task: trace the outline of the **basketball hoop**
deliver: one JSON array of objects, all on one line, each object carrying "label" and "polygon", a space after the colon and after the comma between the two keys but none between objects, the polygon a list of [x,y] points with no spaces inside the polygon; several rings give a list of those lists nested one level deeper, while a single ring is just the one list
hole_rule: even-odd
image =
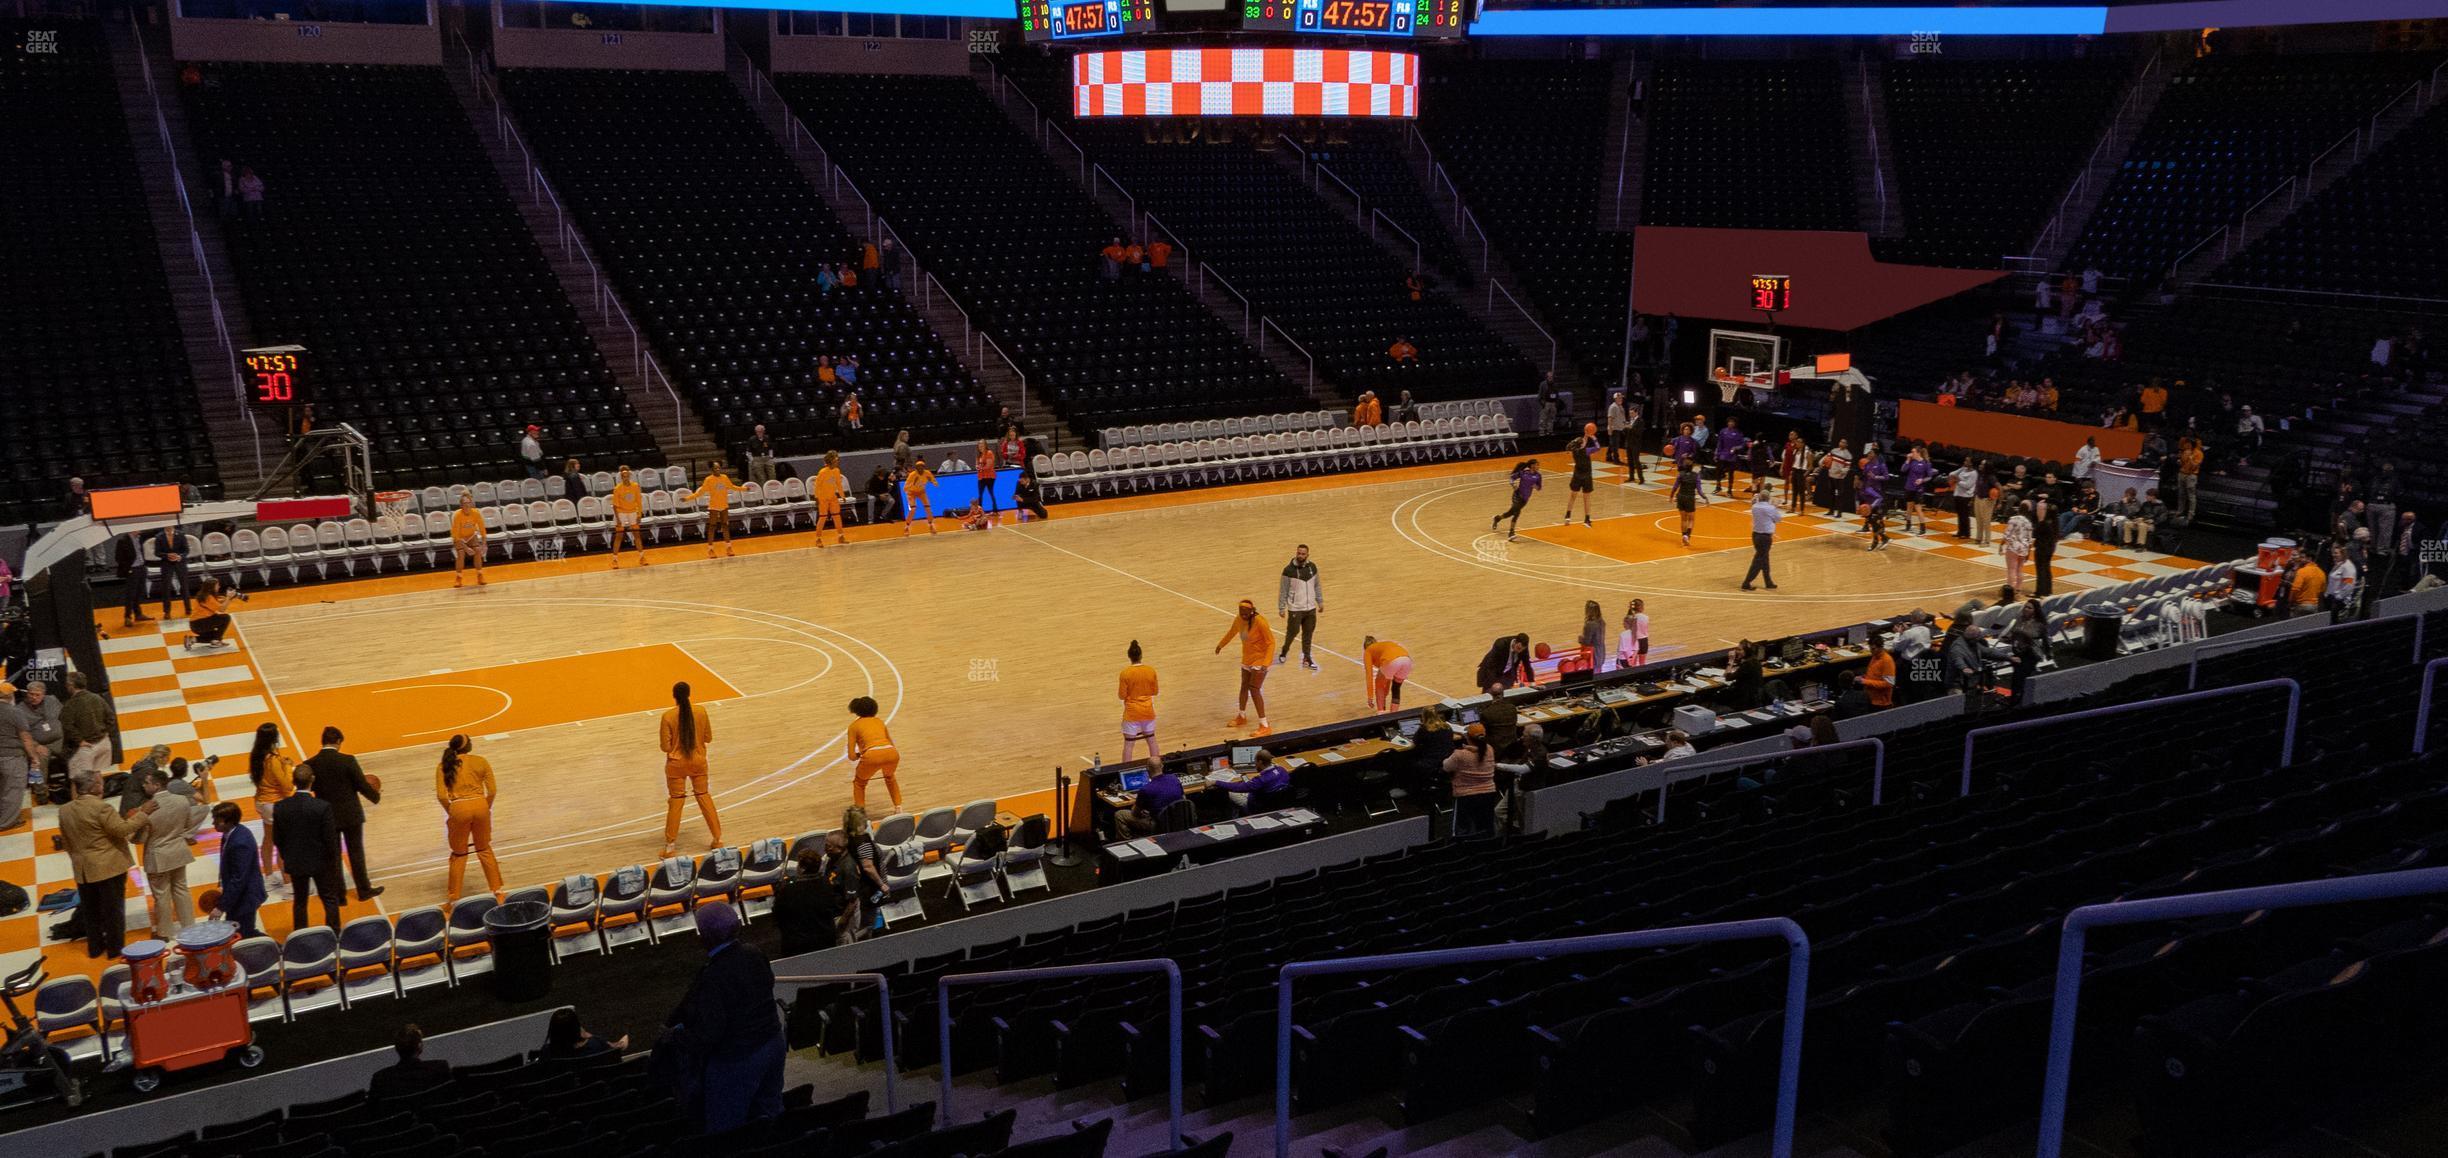
[{"label": "basketball hoop", "polygon": [[413,493],[408,491],[379,491],[372,494],[373,505],[377,517],[400,518],[407,516],[413,501]]}]

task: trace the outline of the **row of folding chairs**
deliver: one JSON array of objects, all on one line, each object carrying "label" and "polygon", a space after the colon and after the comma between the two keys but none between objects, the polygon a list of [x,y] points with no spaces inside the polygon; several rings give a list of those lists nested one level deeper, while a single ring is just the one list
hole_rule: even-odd
[{"label": "row of folding chairs", "polygon": [[[981,798],[958,807],[937,807],[918,814],[896,813],[880,819],[869,833],[884,856],[885,899],[879,913],[886,928],[924,915],[918,890],[927,881],[946,881],[966,911],[984,903],[1016,898],[1025,891],[1051,888],[1043,867],[1050,822],[1042,814],[1026,818],[1011,832],[1001,848],[990,848],[975,838],[997,819],[997,801]],[[792,839],[788,856],[794,861],[805,852],[821,850],[832,829],[818,829]]]},{"label": "row of folding chairs", "polygon": [[[569,498],[566,480],[557,473],[541,479],[523,478],[481,482],[459,486],[432,486],[408,492],[411,511],[449,511],[457,506],[459,493],[466,490],[480,507],[515,501],[524,502]],[[677,466],[636,468],[631,474],[642,490],[688,490],[693,484],[687,467]],[[588,494],[606,496],[618,481],[617,472],[597,470],[585,476]]]},{"label": "row of folding chairs", "polygon": [[1509,421],[1500,415],[1480,416],[1202,440],[1036,456],[1036,472],[1049,497],[1058,500],[1240,482],[1473,457],[1510,450],[1517,441]]},{"label": "row of folding chairs", "polygon": [[1275,414],[1123,426],[1103,428],[1099,432],[1099,444],[1107,449],[1135,445],[1326,429],[1346,424],[1349,416],[1347,411],[1317,410]]},{"label": "row of folding chairs", "polygon": [[[2126,581],[2109,587],[2054,595],[2042,605],[2051,640],[2060,645],[2072,645],[2084,635],[2091,609],[2110,605],[2125,613],[2120,636],[2129,651],[2193,641],[2207,636],[2207,614],[2232,586],[2232,572],[2237,563],[2209,565],[2173,575]],[[1991,608],[1975,621],[1994,631],[2010,626],[2015,608]]]}]

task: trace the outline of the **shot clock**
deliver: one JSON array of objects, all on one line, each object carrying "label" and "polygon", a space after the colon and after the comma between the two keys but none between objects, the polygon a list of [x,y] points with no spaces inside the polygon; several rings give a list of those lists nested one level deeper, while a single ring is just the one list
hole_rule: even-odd
[{"label": "shot clock", "polygon": [[308,354],[305,347],[293,344],[245,349],[240,354],[248,405],[258,410],[282,410],[312,402]]},{"label": "shot clock", "polygon": [[1019,0],[1018,9],[1024,42],[1059,41],[1112,36],[1152,29],[1155,17],[1154,0]]},{"label": "shot clock", "polygon": [[1791,305],[1791,276],[1782,274],[1755,274],[1750,276],[1750,309],[1773,314],[1787,310]]},{"label": "shot clock", "polygon": [[1464,34],[1466,0],[1242,0],[1243,29],[1286,31],[1314,34],[1439,38],[1458,38]]}]

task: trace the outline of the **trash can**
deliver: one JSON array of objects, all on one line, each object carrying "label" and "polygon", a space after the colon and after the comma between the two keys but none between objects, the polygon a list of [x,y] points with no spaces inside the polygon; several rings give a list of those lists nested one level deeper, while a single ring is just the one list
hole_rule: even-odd
[{"label": "trash can", "polygon": [[483,918],[493,959],[492,986],[497,996],[506,1001],[531,1001],[547,995],[551,988],[551,942],[548,905],[535,901],[522,901],[496,906]]},{"label": "trash can", "polygon": [[2084,652],[2087,658],[2098,660],[2112,659],[2117,655],[2126,613],[2122,607],[2102,604],[2084,609],[2086,619]]}]

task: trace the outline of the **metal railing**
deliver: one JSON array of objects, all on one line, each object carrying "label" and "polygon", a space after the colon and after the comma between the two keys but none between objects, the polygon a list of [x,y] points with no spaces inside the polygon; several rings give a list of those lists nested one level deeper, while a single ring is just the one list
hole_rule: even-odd
[{"label": "metal railing", "polygon": [[1013,360],[983,331],[978,332],[978,341],[981,347],[976,359],[981,371],[984,367],[983,350],[990,349],[1003,361],[1020,385],[1021,408],[1019,416],[1025,419],[1029,414],[1029,392],[1025,375]]},{"label": "metal railing", "polygon": [[2037,1146],[2037,1158],[2061,1158],[2086,936],[2090,930],[2138,923],[2192,919],[2268,909],[2287,909],[2398,898],[2448,892],[2448,868],[2428,868],[2081,906],[2066,915],[2059,952]]},{"label": "metal railing", "polygon": [[1314,176],[1311,184],[1313,191],[1323,196],[1325,192],[1320,183],[1320,179],[1332,182],[1342,188],[1352,201],[1356,224],[1365,224],[1367,208],[1363,197],[1355,187],[1320,162],[1310,165],[1310,170]]},{"label": "metal railing", "polygon": [[2061,235],[2075,200],[2087,192],[2093,179],[2104,180],[2093,175],[2103,156],[2129,131],[2127,124],[2150,76],[2164,65],[2164,48],[2154,51],[2127,87],[2126,94],[2092,151],[2078,170],[2074,181],[2033,246],[2035,253],[2047,250]]},{"label": "metal railing", "polygon": [[897,1049],[894,1035],[889,978],[885,974],[876,972],[780,975],[774,978],[776,985],[799,984],[822,984],[875,985],[879,998],[885,1110],[888,1115],[897,1111]]},{"label": "metal railing", "polygon": [[1782,939],[1790,947],[1775,1111],[1771,1137],[1771,1158],[1791,1158],[1810,958],[1809,938],[1795,921],[1781,917],[1460,948],[1428,950],[1363,957],[1290,962],[1280,969],[1277,991],[1274,1153],[1280,1158],[1290,1154],[1292,1037],[1295,982],[1300,978],[1439,965],[1459,965],[1741,940]]},{"label": "metal railing", "polygon": [[1114,193],[1125,201],[1127,206],[1127,215],[1123,223],[1126,233],[1136,235],[1140,228],[1139,223],[1140,217],[1135,199],[1110,171],[1105,169],[1100,163],[1089,163],[1089,193],[1093,199],[1099,192],[1099,180],[1111,186]]},{"label": "metal railing", "polygon": [[1252,336],[1254,310],[1250,299],[1235,288],[1217,271],[1208,263],[1202,261],[1197,264],[1199,294],[1204,294],[1207,278],[1212,275],[1219,286],[1241,302],[1244,308],[1244,325],[1243,332],[1245,340]]},{"label": "metal railing", "polygon": [[616,323],[628,334],[633,350],[633,375],[643,388],[661,387],[674,409],[673,445],[685,441],[686,406],[613,286],[607,281],[584,236],[575,224],[522,137],[494,80],[471,45],[455,31],[449,36],[463,56],[471,89],[493,110],[497,140],[517,148],[526,175],[531,203],[551,206],[564,257],[582,261],[587,265],[598,315],[607,325]]},{"label": "metal railing", "polygon": [[2418,706],[2411,752],[2418,756],[2426,753],[2428,729],[2437,672],[2444,667],[2448,667],[2448,658],[2433,659],[2425,664],[2422,672]]},{"label": "metal railing", "polygon": [[2187,692],[2163,697],[1975,728],[1965,732],[1962,751],[1960,796],[1969,796],[1975,746],[1979,737],[2065,724],[2255,692],[2285,688],[2289,697],[2278,766],[2292,766],[2302,694],[2301,684],[2290,678],[2273,678],[2217,689]]},{"label": "metal railing", "polygon": [[1518,300],[1493,277],[1487,277],[1486,282],[1488,289],[1487,309],[1492,314],[1496,296],[1501,295],[1522,317],[1530,326],[1550,342],[1550,356],[1547,368],[1551,373],[1556,369],[1560,347],[1553,335],[1542,326]]},{"label": "metal railing", "polygon": [[1179,966],[1171,959],[1142,959],[978,973],[949,974],[937,980],[937,1021],[940,1079],[938,1106],[939,1123],[951,1125],[954,1070],[951,1039],[952,1023],[949,996],[954,985],[1031,982],[1045,980],[1162,972],[1168,985],[1168,1108],[1170,1149],[1181,1150],[1183,1107],[1182,1054],[1182,984]]},{"label": "metal railing", "polygon": [[[1063,131],[1049,119],[1045,122],[1050,137],[1059,137],[1063,143],[1069,146],[1077,156],[1079,170],[1077,179],[1083,185],[1089,185],[1091,181],[1089,170],[1090,164],[1083,149],[1068,133]],[[1047,147],[1051,148],[1050,141]]]},{"label": "metal railing", "polygon": [[1662,762],[1659,766],[1664,769],[1657,791],[1659,796],[1656,818],[1661,823],[1666,820],[1668,790],[1672,784],[1727,770],[1765,762],[1788,759],[1800,755],[1869,748],[1874,753],[1871,806],[1883,805],[1884,766],[1886,750],[1882,739],[1873,737],[1785,751]]},{"label": "metal railing", "polygon": [[1487,275],[1491,264],[1492,244],[1473,213],[1465,207],[1460,207],[1460,203],[1457,199],[1459,228],[1467,228],[1462,238],[1466,242],[1472,236],[1477,236],[1481,249],[1478,270],[1483,277]]},{"label": "metal railing", "polygon": [[[2420,612],[2404,612],[2375,618],[2333,623],[2319,630],[2325,637],[2348,631],[2411,620],[2414,632],[2411,654],[2406,662],[2420,662],[2423,653],[2425,616]],[[2203,659],[2216,655],[2244,651],[2273,641],[2265,637],[2231,637],[2206,640],[2193,649],[2187,665],[2187,689],[2199,688],[2199,670]]]},{"label": "metal railing", "polygon": [[1619,230],[1623,228],[1623,213],[1628,181],[1629,144],[1634,121],[1637,119],[1632,110],[1633,95],[1642,85],[1639,62],[1636,58],[1632,63],[1633,84],[1626,87],[1623,96],[1624,113],[1623,128],[1619,145],[1619,160],[1614,205],[1614,227]]},{"label": "metal railing", "polygon": [[973,353],[977,331],[968,313],[933,273],[927,271],[920,280],[922,303],[931,308],[935,294],[941,294],[946,304],[961,315],[963,323],[964,351]]},{"label": "metal railing", "polygon": [[1163,235],[1173,246],[1175,252],[1170,256],[1170,260],[1176,260],[1183,264],[1180,268],[1189,268],[1191,250],[1178,234],[1165,225],[1150,211],[1142,215],[1142,221],[1146,229]]},{"label": "metal railing", "polygon": [[1870,85],[1870,70],[1865,57],[1857,53],[1856,62],[1860,79],[1860,96],[1867,133],[1867,143],[1871,163],[1874,189],[1879,213],[1879,227],[1883,233],[1888,223],[1888,198],[1884,173],[1884,165],[1880,154],[1878,128]]},{"label": "metal railing", "polygon": [[2187,287],[2190,291],[2219,291],[2236,294],[2270,295],[2281,298],[2304,297],[2334,300],[2350,303],[2375,303],[2371,308],[2383,309],[2394,308],[2386,303],[2402,303],[2407,306],[2422,308],[2448,306],[2448,298],[2375,294],[2315,290],[2281,286],[2263,286],[2213,282],[2196,282]]},{"label": "metal railing", "polygon": [[1419,238],[1390,217],[1383,210],[1372,208],[1369,212],[1369,234],[1372,242],[1378,240],[1377,228],[1380,220],[1389,228],[1400,234],[1412,243],[1414,248],[1414,259],[1410,271],[1418,274],[1424,267],[1424,249]]},{"label": "metal railing", "polygon": [[1315,385],[1316,365],[1314,356],[1284,330],[1270,319],[1262,317],[1259,321],[1258,346],[1259,352],[1263,355],[1266,350],[1265,337],[1267,331],[1271,330],[1279,336],[1283,342],[1300,354],[1308,362],[1308,375],[1305,387],[1313,390]]},{"label": "metal railing", "polygon": [[133,6],[127,11],[131,33],[138,55],[138,63],[158,137],[169,171],[173,190],[187,225],[190,256],[204,282],[215,339],[226,361],[232,394],[239,414],[247,426],[258,478],[265,470],[261,430],[248,397],[235,346],[219,296],[217,281],[197,225],[184,165],[162,107],[154,77],[154,64]]}]

